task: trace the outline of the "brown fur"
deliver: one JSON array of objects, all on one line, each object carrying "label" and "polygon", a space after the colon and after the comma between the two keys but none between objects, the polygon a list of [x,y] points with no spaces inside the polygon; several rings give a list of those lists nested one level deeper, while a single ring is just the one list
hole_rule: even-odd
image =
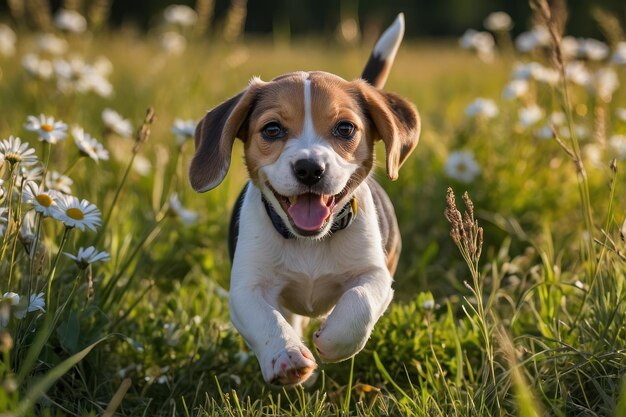
[{"label": "brown fur", "polygon": [[286,139],[273,141],[266,141],[260,133],[266,124],[273,121],[279,122],[287,131],[287,138],[296,136],[303,130],[304,112],[304,89],[301,77],[282,77],[267,84],[258,95],[253,109],[250,110],[250,115],[247,127],[248,131],[246,137],[242,138],[245,142],[245,161],[250,177],[254,182],[258,181],[258,171],[262,166],[270,164],[276,161],[283,149]]},{"label": "brown fur", "polygon": [[[196,128],[196,153],[192,161],[189,174],[192,187],[198,191],[208,191],[221,183],[230,165],[232,147],[236,136],[246,142],[246,162],[251,178],[257,182],[259,168],[276,160],[280,154],[285,140],[301,132],[304,116],[303,83],[303,73],[289,73],[267,83],[254,79],[246,90],[210,111]],[[373,141],[379,139],[384,142],[387,155],[387,175],[393,180],[397,178],[399,168],[418,143],[420,125],[419,116],[413,105],[399,95],[382,91],[361,80],[349,82],[331,74],[313,71],[309,76],[312,83],[312,110],[315,130],[329,141],[337,153],[349,161],[363,163],[366,175],[373,163]],[[269,143],[260,134],[263,125],[273,120],[280,122],[287,130],[287,138]],[[332,130],[339,120],[348,120],[354,123],[358,130],[353,140],[347,141],[332,136]],[[370,119],[374,129],[370,130]]]}]

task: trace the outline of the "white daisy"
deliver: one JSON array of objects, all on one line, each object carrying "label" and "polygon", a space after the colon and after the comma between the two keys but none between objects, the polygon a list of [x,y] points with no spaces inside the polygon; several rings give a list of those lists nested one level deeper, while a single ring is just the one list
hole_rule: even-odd
[{"label": "white daisy", "polygon": [[592,75],[586,67],[583,62],[579,61],[573,61],[566,64],[565,69],[565,75],[567,80],[571,81],[576,84],[582,86],[588,86],[592,79]]},{"label": "white daisy", "polygon": [[480,173],[480,167],[476,161],[472,152],[470,151],[454,151],[450,153],[444,167],[446,175],[460,182],[469,183],[473,181]]},{"label": "white daisy", "polygon": [[21,298],[17,293],[11,292],[7,292],[3,294],[2,299],[4,300],[8,300],[11,305],[16,307],[19,303]]},{"label": "white daisy", "polygon": [[512,75],[512,79],[518,79],[529,80],[533,78],[533,74],[538,68],[542,67],[540,63],[534,62],[524,63],[520,62],[516,62],[513,68]]},{"label": "white daisy", "polygon": [[75,33],[80,33],[84,32],[87,28],[87,22],[84,16],[78,12],[73,10],[63,9],[63,8],[58,10],[54,18],[54,23],[57,28],[70,32]]},{"label": "white daisy", "polygon": [[100,55],[96,58],[91,67],[98,73],[104,77],[108,77],[112,73],[113,69],[113,65],[111,61],[105,56]]},{"label": "white daisy", "polygon": [[140,154],[136,154],[133,164],[133,168],[135,172],[144,177],[149,175],[152,169],[152,165],[149,159]]},{"label": "white daisy", "polygon": [[179,219],[183,224],[188,225],[194,224],[197,220],[199,216],[196,212],[189,210],[183,207],[178,197],[178,195],[175,191],[171,196],[169,200],[169,214],[174,217]]},{"label": "white daisy", "polygon": [[616,110],[616,114],[619,119],[624,122],[626,122],[626,108],[617,108]]},{"label": "white daisy", "polygon": [[34,78],[38,78],[44,80],[49,80],[52,76],[54,72],[53,65],[49,60],[43,59],[36,55],[37,54],[29,53],[22,57],[22,67],[26,70],[27,74]]},{"label": "white daisy", "polygon": [[522,97],[528,92],[529,88],[529,84],[527,80],[523,79],[514,79],[507,84],[503,92],[503,98],[510,100]]},{"label": "white daisy", "polygon": [[67,124],[60,121],[55,121],[53,117],[48,117],[41,113],[38,118],[32,115],[27,116],[27,123],[24,125],[25,129],[37,133],[39,140],[54,144],[63,139],[67,136]]},{"label": "white daisy", "polygon": [[42,313],[46,312],[45,308],[45,304],[44,293],[40,293],[31,295],[27,303],[22,302],[17,307],[14,313],[15,317],[19,319],[23,319],[26,315],[28,313],[36,311],[40,311]]},{"label": "white daisy", "polygon": [[549,116],[550,121],[553,125],[560,126],[565,124],[567,120],[566,115],[562,112],[554,112]]},{"label": "white daisy", "polygon": [[106,98],[111,96],[113,92],[112,84],[107,80],[105,76],[92,66],[86,66],[84,70],[81,73],[79,78],[76,83],[76,87],[77,91],[82,93],[93,92],[98,95]]},{"label": "white daisy", "polygon": [[3,139],[0,143],[0,157],[8,162],[13,166],[19,164],[23,166],[31,166],[38,162],[35,154],[35,150],[29,146],[26,142],[22,143],[21,138],[11,136],[7,139]]},{"label": "white daisy", "polygon": [[176,134],[177,144],[180,146],[184,144],[187,140],[193,138],[195,133],[197,122],[193,120],[185,120],[176,118],[171,129],[172,133]]},{"label": "white daisy", "polygon": [[612,68],[606,67],[600,69],[594,74],[588,87],[591,91],[593,93],[607,103],[611,101],[613,94],[619,86],[619,80],[616,71]]},{"label": "white daisy", "polygon": [[511,30],[513,26],[513,22],[510,15],[505,12],[499,11],[489,14],[483,23],[484,27],[489,30],[495,32],[503,32]]},{"label": "white daisy", "polygon": [[20,301],[20,296],[13,292],[5,292],[0,299],[0,329],[7,327],[9,323],[11,316],[11,310],[15,310],[18,305]]},{"label": "white daisy", "polygon": [[63,59],[59,58],[54,60],[53,65],[56,76],[60,79],[68,82],[72,82],[76,80],[80,75],[86,65],[84,61],[81,57],[77,55],[73,55],[68,59]]},{"label": "white daisy", "polygon": [[590,60],[597,61],[603,60],[609,56],[610,50],[607,44],[601,41],[594,39],[589,38],[581,40],[580,44],[581,48],[581,55],[585,57]]},{"label": "white daisy", "polygon": [[22,198],[24,203],[31,204],[36,211],[47,217],[53,217],[53,211],[56,210],[56,205],[55,201],[57,193],[54,191],[45,191],[43,187],[34,182],[28,182],[24,188]]},{"label": "white daisy", "polygon": [[43,53],[46,53],[52,55],[62,55],[66,52],[68,48],[68,44],[66,40],[51,33],[46,33],[38,36],[36,41],[38,49]]},{"label": "white daisy", "polygon": [[24,215],[21,227],[19,233],[19,237],[20,241],[26,249],[27,253],[31,254],[31,246],[35,239],[36,225],[36,215],[35,211],[31,210]]},{"label": "white daisy", "polygon": [[99,252],[92,246],[86,248],[80,247],[77,254],[75,255],[65,252],[63,253],[71,259],[74,260],[80,269],[85,269],[91,264],[98,262],[105,262],[110,260],[110,256],[106,251]]},{"label": "white daisy", "polygon": [[532,76],[536,81],[545,83],[552,86],[556,85],[560,81],[560,76],[559,72],[554,69],[545,67],[540,65],[534,69]]},{"label": "white daisy", "polygon": [[543,110],[539,106],[535,105],[529,105],[531,106],[521,108],[518,113],[520,127],[527,128],[534,125],[543,118]]},{"label": "white daisy", "polygon": [[616,154],[619,159],[626,159],[626,135],[613,135],[608,142],[611,148]]},{"label": "white daisy", "polygon": [[176,4],[175,5],[171,5],[166,8],[163,13],[165,21],[170,24],[175,25],[179,25],[184,27],[193,26],[197,19],[197,12],[189,6]]},{"label": "white daisy", "polygon": [[73,181],[69,176],[63,175],[57,171],[49,171],[46,175],[45,185],[48,189],[57,191],[66,194],[71,194],[71,186],[73,185]]},{"label": "white daisy", "polygon": [[476,98],[473,102],[469,104],[465,111],[465,114],[470,117],[480,117],[484,118],[489,119],[493,118],[498,115],[499,110],[494,101],[490,99],[480,98]]},{"label": "white daisy", "polygon": [[41,181],[43,174],[43,168],[41,165],[27,167],[20,166],[18,172],[18,178],[17,183],[20,187],[25,185],[29,182],[35,182],[39,183]]},{"label": "white daisy", "polygon": [[14,31],[8,26],[4,24],[0,24],[0,55],[8,57],[15,55],[17,37]]},{"label": "white daisy", "polygon": [[485,62],[489,62],[493,59],[495,46],[495,41],[492,35],[488,32],[480,32],[473,29],[468,29],[462,36],[459,41],[461,47],[465,49],[474,50],[478,53],[479,58]]},{"label": "white daisy", "polygon": [[530,31],[524,32],[519,35],[515,40],[515,44],[517,48],[520,52],[529,52],[539,47],[544,47],[549,45],[551,40],[550,35],[548,31],[545,27],[541,26],[536,26]]},{"label": "white daisy", "polygon": [[109,108],[105,108],[102,112],[102,119],[106,128],[115,133],[123,137],[131,137],[133,132],[133,128],[130,120],[124,118],[118,113],[116,111]]},{"label": "white daisy", "polygon": [[167,53],[173,55],[179,55],[186,49],[187,41],[185,37],[179,33],[174,31],[168,31],[161,34],[160,39],[160,44],[162,49]]},{"label": "white daisy", "polygon": [[56,200],[57,208],[53,213],[54,218],[63,222],[65,226],[71,228],[75,227],[83,231],[86,227],[94,231],[101,225],[101,212],[95,205],[84,199],[79,201],[79,199],[70,195],[58,194]]},{"label": "white daisy", "polygon": [[102,144],[88,134],[84,132],[83,128],[76,126],[72,128],[72,135],[77,146],[81,154],[89,157],[97,162],[101,160],[109,160],[109,154]]}]

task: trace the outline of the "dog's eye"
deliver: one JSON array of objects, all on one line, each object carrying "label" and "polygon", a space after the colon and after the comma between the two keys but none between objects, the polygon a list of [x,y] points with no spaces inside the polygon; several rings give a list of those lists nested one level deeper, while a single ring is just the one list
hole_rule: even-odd
[{"label": "dog's eye", "polygon": [[346,121],[340,121],[333,130],[333,135],[339,138],[344,139],[351,139],[354,134],[356,129],[354,125],[350,122]]},{"label": "dog's eye", "polygon": [[286,134],[286,130],[277,122],[270,122],[263,127],[261,132],[264,139],[269,140],[274,140],[283,138]]}]

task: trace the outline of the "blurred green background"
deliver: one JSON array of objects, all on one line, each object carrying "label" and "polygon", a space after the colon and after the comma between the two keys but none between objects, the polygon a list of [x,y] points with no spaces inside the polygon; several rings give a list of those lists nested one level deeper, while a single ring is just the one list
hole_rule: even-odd
[{"label": "blurred green background", "polygon": [[[247,6],[245,25],[245,34],[267,35],[288,33],[292,36],[332,35],[342,19],[355,17],[365,38],[374,37],[400,10],[405,13],[407,24],[407,37],[452,37],[461,35],[467,28],[481,28],[483,19],[491,12],[500,10],[508,13],[516,24],[513,30],[514,34],[524,31],[531,19],[531,12],[526,1],[466,0],[394,0],[390,1],[368,0],[212,0],[205,2],[213,8],[213,26],[218,28],[234,3]],[[71,4],[94,3],[112,3],[109,21],[113,26],[132,25],[145,30],[153,26],[161,11],[169,4],[185,4],[195,8],[197,0],[89,0],[85,1],[71,0],[55,0],[50,2],[53,11],[62,6],[72,8]],[[594,11],[600,9],[621,17],[623,22],[626,11],[626,3],[622,0],[573,0],[568,2],[569,18],[566,32],[574,36],[600,36],[600,30],[594,22]],[[9,4],[18,0],[3,0],[0,4],[0,11],[6,12]],[[39,0],[20,0],[27,3],[40,3]]]}]

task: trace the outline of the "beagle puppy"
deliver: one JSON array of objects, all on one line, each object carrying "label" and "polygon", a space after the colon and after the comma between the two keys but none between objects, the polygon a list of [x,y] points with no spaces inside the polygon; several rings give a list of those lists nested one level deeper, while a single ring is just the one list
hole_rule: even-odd
[{"label": "beagle puppy", "polygon": [[386,193],[370,174],[374,163],[374,146],[379,139],[385,146],[387,176],[394,181],[400,167],[419,142],[420,120],[415,107],[401,96],[382,90],[404,32],[404,19],[401,13],[378,41],[360,78],[350,82],[330,73],[317,71],[288,73],[266,82],[254,76],[243,91],[209,111],[199,123],[195,133],[196,150],[189,169],[190,183],[197,192],[206,192],[218,186],[228,172],[235,137],[243,141],[245,163],[250,179],[237,201],[231,221],[229,245],[233,259],[229,300],[231,320],[258,358],[265,382],[287,386],[301,384],[309,378],[317,367],[315,357],[302,340],[302,331],[308,317],[322,318],[323,324],[314,334],[312,342],[318,358],[324,362],[337,362],[350,358],[363,348],[374,326],[393,298],[392,277],[398,262],[401,240],[393,207]]}]

